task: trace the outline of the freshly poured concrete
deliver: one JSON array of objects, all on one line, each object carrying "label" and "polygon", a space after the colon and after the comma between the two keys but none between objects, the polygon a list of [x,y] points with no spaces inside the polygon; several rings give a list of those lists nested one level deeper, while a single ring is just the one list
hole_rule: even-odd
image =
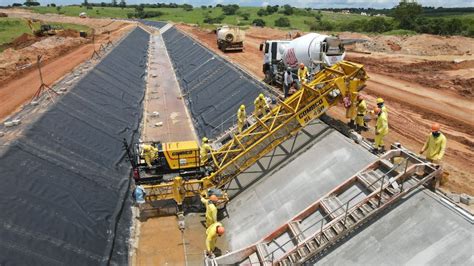
[{"label": "freshly poured concrete", "polygon": [[374,223],[368,226],[318,261],[311,262],[319,265],[474,265],[473,255],[474,251],[473,241],[474,225],[467,220],[435,199],[435,195],[428,191],[419,191],[397,207],[392,209],[383,216],[378,218]]},{"label": "freshly poured concrete", "polygon": [[[267,174],[257,182],[230,201],[227,207],[229,217],[223,221],[226,227],[226,232],[231,250],[236,250],[254,243],[274,230],[344,181],[359,171],[377,158],[336,131],[329,129],[329,131],[313,141],[313,146],[299,154],[295,154],[290,158],[285,160],[279,168]],[[326,130],[327,125],[321,124],[305,130],[318,131]],[[291,145],[291,139],[285,145]]]}]

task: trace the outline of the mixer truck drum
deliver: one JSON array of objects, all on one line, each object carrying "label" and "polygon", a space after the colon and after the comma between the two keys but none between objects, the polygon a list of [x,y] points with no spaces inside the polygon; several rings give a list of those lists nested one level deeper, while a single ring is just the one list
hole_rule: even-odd
[{"label": "mixer truck drum", "polygon": [[225,40],[228,42],[232,42],[234,38],[234,36],[230,33],[229,33],[225,36]]}]

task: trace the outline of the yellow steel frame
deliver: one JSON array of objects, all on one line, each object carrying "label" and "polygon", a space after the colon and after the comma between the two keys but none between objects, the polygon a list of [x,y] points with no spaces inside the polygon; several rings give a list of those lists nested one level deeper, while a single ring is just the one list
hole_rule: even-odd
[{"label": "yellow steel frame", "polygon": [[214,172],[200,180],[183,181],[179,176],[172,182],[156,185],[145,186],[148,201],[174,199],[179,205],[187,197],[192,197],[204,190],[211,188],[218,188],[222,189],[233,180],[232,179],[255,163],[256,161],[302,129],[308,122],[319,117],[332,106],[336,105],[345,97],[360,90],[365,86],[365,82],[368,78],[362,65],[357,64],[346,61],[342,61],[330,68],[326,68],[317,74],[312,82],[305,85],[290,97],[281,102],[266,115],[260,118],[255,117],[256,122],[241,133],[236,135],[218,150],[211,152],[211,160],[207,163],[214,168]]}]

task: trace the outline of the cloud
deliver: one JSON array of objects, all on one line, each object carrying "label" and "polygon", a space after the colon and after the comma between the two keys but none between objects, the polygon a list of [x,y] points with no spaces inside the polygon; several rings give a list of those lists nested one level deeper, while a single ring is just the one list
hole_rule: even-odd
[{"label": "cloud", "polygon": [[269,2],[262,2],[261,6],[264,7],[268,6],[269,4]]}]

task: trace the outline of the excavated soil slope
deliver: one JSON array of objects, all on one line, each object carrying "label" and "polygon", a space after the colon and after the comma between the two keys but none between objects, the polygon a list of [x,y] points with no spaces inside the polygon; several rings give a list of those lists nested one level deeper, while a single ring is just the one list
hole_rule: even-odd
[{"label": "excavated soil slope", "polygon": [[[66,31],[54,36],[37,38],[30,35],[22,35],[12,43],[11,47],[0,53],[0,121],[18,109],[21,105],[30,100],[40,85],[36,64],[37,55],[42,55],[43,78],[46,84],[51,85],[84,61],[90,59],[94,49],[90,39],[79,38],[77,33],[72,31]],[[114,42],[133,28],[132,24],[108,19],[84,19],[53,15],[43,15],[28,12],[24,10],[9,9],[0,11],[8,13],[9,17],[28,18],[51,22],[71,23],[85,25],[95,30],[95,48],[110,41]]]}]

